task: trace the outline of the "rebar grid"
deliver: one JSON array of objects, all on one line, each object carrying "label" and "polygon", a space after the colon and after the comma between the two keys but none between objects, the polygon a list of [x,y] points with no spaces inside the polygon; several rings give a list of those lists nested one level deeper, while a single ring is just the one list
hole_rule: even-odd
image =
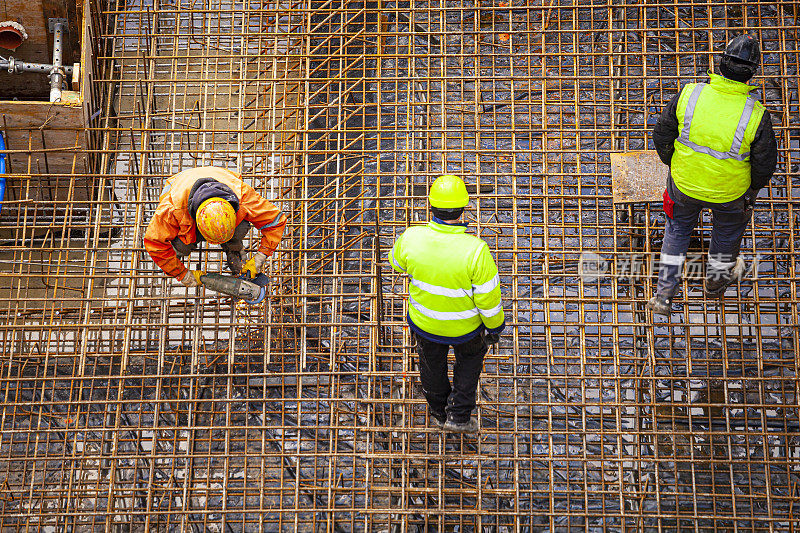
[{"label": "rebar grid", "polygon": [[[632,2],[388,2],[212,0],[103,0],[91,19],[98,52],[89,149],[48,148],[37,127],[27,132],[28,146],[11,146],[18,181],[0,216],[2,272],[0,490],[0,529],[218,531],[564,531],[603,530],[787,531],[795,527],[798,472],[798,272],[795,257],[798,186],[798,2],[685,2],[642,5]],[[657,206],[616,207],[612,204],[609,152],[649,148],[648,132],[664,105],[684,82],[702,80],[712,58],[732,36],[746,30],[760,38],[765,53],[757,93],[772,114],[780,149],[779,171],[760,201],[742,250],[755,267],[740,289],[720,302],[704,300],[699,271],[684,281],[685,304],[668,322],[645,315],[643,305],[654,289],[653,255],[659,250],[664,218]],[[467,213],[473,231],[490,244],[500,269],[508,327],[498,348],[489,353],[479,390],[479,437],[445,436],[427,420],[406,319],[406,281],[391,272],[385,254],[404,227],[427,219],[426,189],[434,177],[446,172],[464,175],[474,199]],[[204,289],[188,290],[165,278],[143,250],[142,237],[166,178],[182,169],[208,164],[228,167],[281,207],[289,219],[283,243],[268,265],[270,298],[261,306],[238,304]],[[610,270],[595,277],[578,275],[583,253],[600,254]],[[223,270],[222,254],[212,247],[191,257],[205,271]],[[73,161],[69,176],[49,172],[49,156]],[[704,253],[711,225],[705,218],[691,253]]]}]

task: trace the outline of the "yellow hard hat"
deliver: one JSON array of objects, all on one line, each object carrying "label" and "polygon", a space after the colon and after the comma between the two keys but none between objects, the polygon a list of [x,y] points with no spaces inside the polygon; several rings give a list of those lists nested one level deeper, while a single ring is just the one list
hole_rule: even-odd
[{"label": "yellow hard hat", "polygon": [[220,244],[229,241],[233,236],[236,225],[236,214],[231,203],[223,198],[215,197],[203,201],[197,210],[195,216],[197,228],[206,240],[208,242],[212,244]]},{"label": "yellow hard hat", "polygon": [[466,207],[469,201],[469,196],[465,185],[462,179],[454,175],[442,175],[434,181],[431,187],[429,195],[429,199],[431,206],[443,209],[454,209]]}]

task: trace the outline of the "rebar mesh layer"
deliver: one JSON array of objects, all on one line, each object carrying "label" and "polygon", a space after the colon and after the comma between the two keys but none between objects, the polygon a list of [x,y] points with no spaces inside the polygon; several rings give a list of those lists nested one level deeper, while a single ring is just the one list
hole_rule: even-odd
[{"label": "rebar mesh layer", "polygon": [[[798,524],[798,271],[794,243],[799,238],[798,21],[800,2],[473,2],[466,0],[391,2],[208,0],[90,1],[97,58],[89,151],[55,154],[38,141],[39,129],[27,131],[28,146],[8,147],[24,170],[2,212],[0,332],[0,530],[149,531],[616,531],[625,530],[786,531]],[[702,296],[702,255],[707,247],[711,220],[704,216],[689,257],[697,257],[672,320],[651,319],[642,306],[654,289],[653,255],[659,250],[664,214],[654,205],[613,206],[609,152],[652,148],[648,133],[663,106],[685,82],[700,80],[728,39],[744,31],[759,37],[765,54],[756,93],[772,114],[780,150],[779,171],[760,199],[742,251],[753,267],[738,291],[717,302]],[[385,253],[405,227],[427,220],[427,185],[442,172],[464,175],[474,199],[466,213],[472,231],[488,242],[500,267],[507,327],[500,345],[489,353],[479,389],[479,437],[444,436],[427,418],[406,318],[407,284],[390,270]],[[167,176],[199,164],[229,167],[282,208],[289,220],[282,246],[267,265],[272,281],[266,303],[249,307],[200,288],[187,290],[163,275],[143,249],[142,236]],[[208,247],[191,257],[192,269],[223,270],[220,250]],[[48,157],[73,159],[70,175],[50,174]],[[599,259],[600,272],[579,271],[582,256]]]}]

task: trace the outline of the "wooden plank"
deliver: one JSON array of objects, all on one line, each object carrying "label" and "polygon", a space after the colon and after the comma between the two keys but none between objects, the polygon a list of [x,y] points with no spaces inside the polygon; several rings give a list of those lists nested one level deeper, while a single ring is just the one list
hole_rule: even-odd
[{"label": "wooden plank", "polygon": [[92,88],[95,72],[95,59],[93,51],[96,44],[91,20],[92,12],[88,0],[86,0],[84,7],[81,11],[82,15],[81,22],[82,26],[81,49],[80,62],[81,68],[79,86],[80,99],[83,105],[84,115],[84,127],[89,127],[91,115],[96,111],[95,107],[97,105],[92,97]]},{"label": "wooden plank", "polygon": [[612,184],[613,203],[617,204],[647,202],[661,202],[667,178],[668,167],[662,163],[655,151],[634,151],[611,154]]},{"label": "wooden plank", "polygon": [[[5,128],[7,149],[11,151],[9,155],[11,172],[16,173],[44,173],[66,175],[85,172],[86,152],[85,118],[83,106],[54,104],[35,102],[0,102],[0,124]],[[41,167],[37,168],[37,159]]]},{"label": "wooden plank", "polygon": [[20,227],[27,227],[25,238],[43,235],[53,220],[86,216],[86,207],[80,208],[80,202],[86,206],[95,195],[88,165],[84,110],[77,92],[66,95],[74,104],[53,104],[41,102],[0,102],[0,125],[4,127],[9,159],[6,194],[0,219],[0,239],[21,239]]},{"label": "wooden plank", "polygon": [[[87,45],[81,49],[82,77],[78,91],[63,91],[61,103],[51,103],[44,101],[0,101],[0,127],[5,131],[8,154],[6,195],[0,215],[0,239],[13,240],[40,238],[60,227],[86,228],[94,211],[92,203],[97,201],[98,193],[88,153],[90,147],[87,126],[90,111],[87,106],[92,96],[93,58],[89,27],[91,10],[86,8],[88,1],[80,12],[85,15],[81,22],[82,42]],[[44,9],[50,9],[50,15],[61,16],[59,11],[67,0],[44,0]],[[110,209],[103,208],[103,216],[110,216]],[[107,199],[111,191],[103,191],[102,197]]]},{"label": "wooden plank", "polygon": [[[72,152],[78,149],[85,149],[85,117],[82,105],[68,105],[37,102],[16,102],[0,101],[0,123],[6,131],[7,149],[12,150],[37,150],[46,149],[51,152],[62,151]],[[16,160],[21,154],[12,152],[11,159],[12,168],[18,168]],[[41,133],[45,133],[45,146],[41,144]],[[39,136],[39,144],[36,143]]]}]

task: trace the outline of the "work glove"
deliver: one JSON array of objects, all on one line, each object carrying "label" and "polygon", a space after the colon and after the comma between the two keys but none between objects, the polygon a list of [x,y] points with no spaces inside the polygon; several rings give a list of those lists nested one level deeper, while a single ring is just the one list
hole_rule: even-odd
[{"label": "work glove", "polygon": [[203,271],[194,270],[187,270],[187,271],[180,281],[184,286],[188,288],[197,287],[203,284],[200,280],[200,277],[205,274]]},{"label": "work glove", "polygon": [[267,259],[267,255],[257,250],[243,266],[241,273],[247,273],[251,279],[255,277],[262,272]]},{"label": "work glove", "polygon": [[486,333],[485,337],[484,339],[487,345],[498,344],[500,339],[500,334],[498,333]]}]

